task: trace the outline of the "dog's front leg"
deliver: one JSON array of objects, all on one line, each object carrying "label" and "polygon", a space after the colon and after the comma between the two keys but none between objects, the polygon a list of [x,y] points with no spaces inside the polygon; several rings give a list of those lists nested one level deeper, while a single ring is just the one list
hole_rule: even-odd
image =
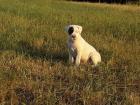
[{"label": "dog's front leg", "polygon": [[76,57],[76,62],[75,60],[76,66],[79,66],[80,65],[81,55],[79,52]]},{"label": "dog's front leg", "polygon": [[69,63],[74,63],[74,59],[72,55],[69,53]]}]

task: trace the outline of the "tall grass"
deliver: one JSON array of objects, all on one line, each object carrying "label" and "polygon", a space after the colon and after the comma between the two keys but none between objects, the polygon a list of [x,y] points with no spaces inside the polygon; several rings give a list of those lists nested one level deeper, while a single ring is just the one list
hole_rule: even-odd
[{"label": "tall grass", "polygon": [[[0,0],[0,104],[3,105],[140,105],[140,99],[140,52],[140,8],[135,6],[112,5],[104,4],[97,4],[74,2],[43,0]],[[68,64],[68,53],[66,44],[67,36],[64,31],[64,27],[70,24],[77,24],[83,26],[82,36],[101,53],[102,59],[101,65],[97,68],[93,68],[89,65],[81,65],[79,68]]]}]

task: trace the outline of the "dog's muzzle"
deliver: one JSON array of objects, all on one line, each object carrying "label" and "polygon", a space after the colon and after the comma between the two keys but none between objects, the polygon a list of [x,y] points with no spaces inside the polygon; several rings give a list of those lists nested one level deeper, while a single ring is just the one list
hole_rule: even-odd
[{"label": "dog's muzzle", "polygon": [[76,36],[73,35],[71,36],[74,40]]}]

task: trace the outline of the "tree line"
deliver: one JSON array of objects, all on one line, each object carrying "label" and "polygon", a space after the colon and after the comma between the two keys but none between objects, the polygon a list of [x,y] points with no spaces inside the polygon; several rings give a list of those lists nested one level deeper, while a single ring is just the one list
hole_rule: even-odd
[{"label": "tree line", "polygon": [[140,0],[70,0],[73,1],[78,1],[89,2],[93,2],[106,3],[114,3],[125,4],[129,3],[136,4],[140,4]]}]

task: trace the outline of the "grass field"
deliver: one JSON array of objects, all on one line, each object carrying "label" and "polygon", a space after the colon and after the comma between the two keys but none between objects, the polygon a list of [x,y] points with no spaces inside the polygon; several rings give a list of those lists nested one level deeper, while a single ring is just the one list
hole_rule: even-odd
[{"label": "grass field", "polygon": [[[128,5],[126,6],[121,5],[95,4],[75,2],[68,2],[61,0],[56,1],[54,0],[0,0],[0,105],[140,105],[140,7]],[[77,24],[83,26],[82,36],[101,53],[102,59],[102,63],[98,68],[94,69],[89,65],[81,65],[80,67],[76,67],[68,63],[68,54],[66,42],[67,36],[64,31],[64,27],[70,24]]]}]

